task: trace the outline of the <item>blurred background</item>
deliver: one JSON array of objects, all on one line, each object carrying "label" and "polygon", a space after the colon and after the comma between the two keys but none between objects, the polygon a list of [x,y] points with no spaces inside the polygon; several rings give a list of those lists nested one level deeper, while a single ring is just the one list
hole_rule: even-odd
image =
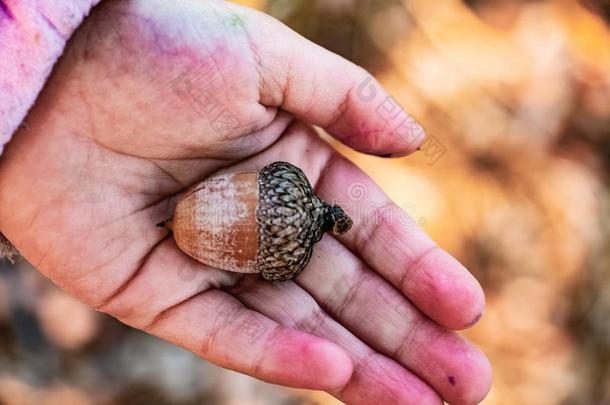
[{"label": "blurred background", "polygon": [[[266,11],[310,39],[368,69],[427,129],[430,136],[419,152],[407,159],[388,160],[366,157],[336,145],[377,180],[394,199],[447,250],[461,260],[482,283],[489,301],[484,319],[465,335],[483,348],[494,365],[495,383],[484,404],[610,404],[610,1],[534,0],[245,0],[240,3]],[[267,384],[212,366],[177,348],[130,329],[65,295],[24,262],[0,264],[0,404],[332,404],[338,402],[325,394],[285,389]]]}]

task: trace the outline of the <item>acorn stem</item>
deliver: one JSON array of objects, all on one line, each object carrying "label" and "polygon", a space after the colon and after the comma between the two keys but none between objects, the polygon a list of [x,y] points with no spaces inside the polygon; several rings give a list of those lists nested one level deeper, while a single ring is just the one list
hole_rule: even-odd
[{"label": "acorn stem", "polygon": [[173,230],[173,218],[169,218],[169,219],[162,221],[156,224],[156,226],[162,228],[166,230],[171,231]]},{"label": "acorn stem", "polygon": [[336,205],[331,205],[324,203],[325,207],[324,222],[324,232],[330,232],[335,236],[340,236],[347,232],[351,227],[353,223],[351,219],[344,211],[340,206]]}]

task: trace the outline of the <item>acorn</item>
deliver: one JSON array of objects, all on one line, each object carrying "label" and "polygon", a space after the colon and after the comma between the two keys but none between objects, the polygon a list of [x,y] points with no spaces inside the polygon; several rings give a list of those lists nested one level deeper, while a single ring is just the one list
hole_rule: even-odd
[{"label": "acorn", "polygon": [[272,281],[293,279],[303,270],[311,258],[314,246],[327,231],[334,235],[342,235],[352,227],[352,221],[339,206],[326,203],[316,195],[302,170],[288,162],[273,162],[257,172],[237,172],[210,178],[190,188],[178,199],[173,218],[158,225],[173,231],[174,238],[179,248],[193,258],[209,266],[224,270],[245,273],[260,273],[264,279]]}]

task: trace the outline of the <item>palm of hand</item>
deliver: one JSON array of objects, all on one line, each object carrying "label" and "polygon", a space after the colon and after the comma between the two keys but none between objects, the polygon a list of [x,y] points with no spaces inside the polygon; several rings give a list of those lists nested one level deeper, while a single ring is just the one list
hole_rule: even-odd
[{"label": "palm of hand", "polygon": [[[489,365],[481,353],[446,328],[458,329],[468,326],[482,312],[483,300],[479,286],[457,262],[439,249],[392,204],[370,179],[338,154],[301,120],[323,126],[354,148],[373,153],[407,152],[417,147],[379,129],[381,123],[373,107],[353,97],[354,87],[365,78],[364,72],[310,44],[265,17],[237,7],[220,4],[169,9],[163,2],[110,2],[96,11],[79,31],[23,128],[9,146],[0,166],[1,190],[0,206],[15,213],[0,224],[5,233],[37,268],[75,296],[127,323],[182,346],[211,361],[274,383],[325,390],[350,403],[440,403],[440,397],[451,403],[473,403],[485,396],[490,380]],[[254,277],[224,272],[198,264],[179,251],[171,237],[155,228],[155,223],[170,216],[178,192],[218,171],[255,170],[274,160],[289,160],[303,169],[323,199],[343,205],[354,218],[354,229],[339,240],[325,236],[317,247],[309,267],[294,281],[270,284]],[[349,198],[348,185],[356,183],[367,191],[357,202]],[[306,57],[320,61],[315,68],[305,64]],[[261,27],[254,35],[248,27]]]}]

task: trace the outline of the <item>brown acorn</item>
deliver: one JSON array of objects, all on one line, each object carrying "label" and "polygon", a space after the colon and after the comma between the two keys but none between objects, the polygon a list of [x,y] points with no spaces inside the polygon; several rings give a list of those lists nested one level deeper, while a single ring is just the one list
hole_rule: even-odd
[{"label": "brown acorn", "polygon": [[310,184],[302,170],[288,162],[274,162],[258,172],[240,172],[222,175],[208,179],[194,186],[184,193],[178,201],[172,220],[158,224],[172,230],[178,247],[191,257],[209,266],[225,270],[246,273],[259,273],[267,280],[287,280],[296,277],[310,261],[314,245],[327,230],[336,235],[341,235],[351,229],[352,221],[339,206],[328,204],[316,196]]}]

